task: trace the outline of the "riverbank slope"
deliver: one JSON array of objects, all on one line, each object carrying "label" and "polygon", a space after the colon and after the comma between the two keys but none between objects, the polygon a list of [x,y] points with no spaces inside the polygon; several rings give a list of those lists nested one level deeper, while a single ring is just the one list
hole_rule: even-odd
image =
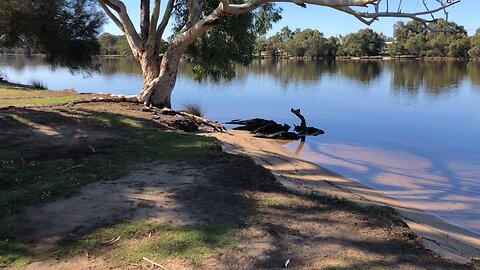
[{"label": "riverbank slope", "polygon": [[402,218],[414,232],[420,236],[423,244],[431,250],[445,257],[451,258],[457,262],[466,263],[472,258],[480,258],[480,237],[472,232],[455,226],[429,213],[413,208],[406,203],[387,197],[380,191],[369,188],[359,183],[300,158],[282,147],[280,143],[268,139],[256,138],[244,131],[231,131],[230,134],[211,134],[223,142],[223,147],[226,152],[230,153],[247,155],[253,158],[256,163],[271,171],[280,183],[290,189],[308,194],[313,192],[341,198],[345,198],[361,205],[385,205],[393,207],[398,210]]}]

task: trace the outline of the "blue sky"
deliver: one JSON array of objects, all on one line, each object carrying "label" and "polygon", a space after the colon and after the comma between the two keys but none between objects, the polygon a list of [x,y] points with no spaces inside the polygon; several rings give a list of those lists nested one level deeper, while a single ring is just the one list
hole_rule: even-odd
[{"label": "blue sky", "polygon": [[[322,32],[327,36],[343,35],[368,27],[350,15],[338,11],[330,8],[311,5],[308,5],[306,9],[290,3],[281,3],[277,5],[283,8],[282,15],[283,19],[275,24],[268,34],[271,35],[280,30],[282,27],[287,26],[291,29],[302,28],[300,29],[309,28],[316,29]],[[476,29],[480,27],[480,21],[478,17],[480,10],[480,1],[476,0],[462,0],[459,4],[455,5],[449,9],[449,20],[454,21],[459,24],[464,26],[470,35],[474,34]],[[375,22],[369,27],[378,32],[391,36],[393,31],[393,24],[399,20],[398,18],[381,18],[380,21]],[[132,21],[138,25],[139,11],[139,0],[126,0],[127,9],[131,15]],[[403,9],[405,11],[417,11],[422,10],[423,6],[420,0],[406,0]],[[110,20],[103,31],[116,34],[121,34],[120,30]],[[167,29],[166,36],[171,34],[169,29]],[[167,1],[162,0],[162,8]],[[398,2],[398,0],[390,0],[393,2]],[[437,14],[442,17],[442,12]],[[430,0],[431,4],[436,1]]]}]

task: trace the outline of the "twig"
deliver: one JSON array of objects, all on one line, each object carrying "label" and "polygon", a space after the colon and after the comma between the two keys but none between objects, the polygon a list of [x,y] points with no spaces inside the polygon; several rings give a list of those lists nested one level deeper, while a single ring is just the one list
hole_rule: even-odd
[{"label": "twig", "polygon": [[120,240],[121,238],[121,236],[119,236],[117,237],[112,239],[106,242],[101,243],[104,245],[111,245]]},{"label": "twig", "polygon": [[165,270],[169,270],[168,269],[160,264],[148,259],[149,258],[143,257],[143,261],[144,260],[152,264],[153,265],[157,266]]},{"label": "twig", "polygon": [[84,164],[80,164],[80,165],[73,166],[69,168],[63,170],[62,172],[66,172],[71,170],[77,168],[85,166]]}]

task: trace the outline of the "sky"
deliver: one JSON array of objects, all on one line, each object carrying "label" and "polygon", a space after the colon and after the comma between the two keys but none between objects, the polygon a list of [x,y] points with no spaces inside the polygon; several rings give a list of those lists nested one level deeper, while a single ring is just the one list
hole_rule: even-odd
[{"label": "sky", "polygon": [[[291,29],[301,28],[302,29],[309,28],[318,30],[324,33],[327,37],[332,36],[345,35],[349,33],[357,31],[363,28],[369,27],[350,15],[331,8],[311,5],[307,5],[307,8],[303,8],[291,3],[280,3],[276,5],[283,9],[282,15],[283,19],[274,24],[272,28],[267,34],[268,37],[279,31],[282,27],[287,26]],[[449,8],[449,20],[464,26],[470,35],[474,34],[476,29],[480,27],[480,19],[477,17],[480,11],[480,0],[461,0],[461,2]],[[400,20],[397,18],[382,18],[370,26],[374,31],[381,32],[388,36],[393,36],[393,24]],[[138,26],[139,22],[139,0],[124,0],[133,22]],[[424,10],[423,5],[421,0],[407,0],[403,2],[402,10],[412,12]],[[103,31],[118,35],[122,34],[115,24],[109,20]],[[172,33],[168,26],[164,39]],[[162,0],[162,12],[167,1]],[[398,3],[399,0],[391,0],[391,3]],[[436,0],[426,0],[433,4]],[[438,17],[445,16],[441,13],[438,13]]]}]

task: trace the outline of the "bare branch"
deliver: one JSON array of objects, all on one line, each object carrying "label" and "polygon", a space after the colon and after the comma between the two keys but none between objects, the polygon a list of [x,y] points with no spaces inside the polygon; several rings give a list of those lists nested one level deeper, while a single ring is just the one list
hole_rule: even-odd
[{"label": "bare branch", "polygon": [[134,54],[134,56],[139,57],[138,52],[143,50],[144,44],[136,30],[127,12],[126,6],[122,1],[118,0],[96,0],[100,3],[103,2],[107,6],[111,8],[117,12],[120,18],[121,23],[123,27],[119,29],[121,29],[125,34]]},{"label": "bare branch", "polygon": [[[155,0],[154,5],[153,11],[151,19],[148,37],[148,39],[146,43],[146,47],[150,49],[154,48],[155,44],[153,43],[157,41],[157,26],[160,13],[160,5],[161,1],[159,0]],[[151,51],[156,51],[154,50],[153,50]]]},{"label": "bare branch", "polygon": [[150,28],[150,0],[141,0],[140,3],[140,31],[142,40],[146,41],[147,40]]},{"label": "bare branch", "polygon": [[169,0],[162,20],[157,29],[157,38],[158,42],[159,42],[163,35],[165,29],[171,16],[173,9],[175,0]]},{"label": "bare branch", "polygon": [[349,7],[332,7],[334,8],[354,16],[365,24],[369,25],[379,18],[382,17],[389,17],[408,18],[422,22],[427,28],[433,31],[437,31],[437,29],[433,29],[428,23],[434,21],[435,19],[431,20],[427,20],[419,17],[425,15],[432,15],[449,7],[460,2],[460,0],[455,0],[457,1],[452,1],[441,6],[437,8],[420,12],[409,13],[401,12],[380,12],[370,13],[360,12]]},{"label": "bare branch", "polygon": [[98,2],[99,4],[112,21],[119,27],[122,32],[125,32],[124,26],[123,25],[119,19],[113,14],[108,6],[106,6],[105,2],[102,0],[98,0]]}]

